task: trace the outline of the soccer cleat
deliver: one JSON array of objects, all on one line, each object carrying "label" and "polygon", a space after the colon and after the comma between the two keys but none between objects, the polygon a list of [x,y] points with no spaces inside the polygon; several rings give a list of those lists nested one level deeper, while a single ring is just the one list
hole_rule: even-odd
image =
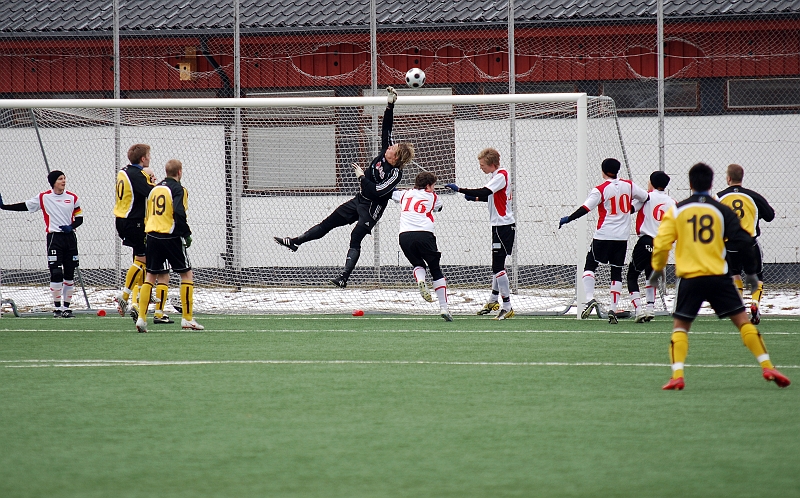
[{"label": "soccer cleat", "polygon": [[757,303],[753,302],[750,306],[751,315],[750,320],[750,322],[754,325],[758,325],[760,322],[760,312],[759,307]]},{"label": "soccer cleat", "polygon": [[181,313],[182,315],[183,309],[182,305],[179,300],[177,300],[170,298],[169,302],[171,306],[175,309],[177,313]]},{"label": "soccer cleat", "polygon": [[290,237],[279,238],[281,237],[273,237],[276,243],[287,248],[293,252],[295,252],[298,250],[299,246],[293,243]]},{"label": "soccer cleat", "polygon": [[511,308],[507,310],[501,309],[498,314],[494,319],[497,320],[502,320],[511,318],[515,316],[515,314],[513,308]]},{"label": "soccer cleat", "polygon": [[53,316],[55,318],[62,318],[63,315],[61,310],[56,309],[55,311],[54,309]]},{"label": "soccer cleat", "polygon": [[635,317],[635,323],[643,323],[648,321],[648,316],[646,311],[639,309],[636,314]]},{"label": "soccer cleat", "polygon": [[788,378],[775,369],[763,368],[763,376],[765,380],[775,382],[779,387],[783,388],[788,386],[792,383]]},{"label": "soccer cleat", "polygon": [[171,324],[175,322],[167,315],[165,314],[160,317],[154,317],[153,319],[153,323],[156,324]]},{"label": "soccer cleat", "polygon": [[334,279],[329,280],[329,284],[330,283],[335,286],[341,288],[346,288],[347,284],[347,280],[343,277],[341,276]]},{"label": "soccer cleat", "polygon": [[649,322],[653,320],[655,318],[655,314],[654,310],[647,310],[646,313],[645,318],[645,322]]},{"label": "soccer cleat", "polygon": [[116,306],[119,314],[124,317],[127,313],[128,309],[128,303],[126,299],[125,300],[121,291],[113,299]]},{"label": "soccer cleat", "polygon": [[581,314],[581,319],[587,319],[590,315],[594,309],[598,308],[598,304],[595,299],[591,299],[586,305],[586,306]]},{"label": "soccer cleat", "polygon": [[497,310],[501,307],[500,306],[499,302],[494,301],[496,302],[490,302],[485,304],[482,309],[477,312],[477,315],[485,315]]},{"label": "soccer cleat", "polygon": [[198,323],[193,319],[191,320],[187,320],[182,318],[181,323],[182,330],[183,329],[196,330],[204,330],[204,326]]},{"label": "soccer cleat", "polygon": [[139,333],[147,333],[147,323],[144,319],[140,318],[138,318],[136,322],[136,328]]},{"label": "soccer cleat", "polygon": [[607,315],[608,320],[609,324],[618,324],[618,318],[616,312],[612,310],[608,310]]},{"label": "soccer cleat", "polygon": [[61,317],[64,318],[73,318],[74,316],[73,311],[70,309],[64,309],[61,313]]},{"label": "soccer cleat", "polygon": [[131,306],[130,309],[129,315],[135,323],[136,323],[139,317],[139,311],[137,306]]},{"label": "soccer cleat", "polygon": [[433,299],[429,290],[428,289],[425,281],[419,281],[418,284],[420,294],[425,301],[429,302],[433,302]]},{"label": "soccer cleat", "polygon": [[448,310],[442,309],[440,315],[444,320],[448,322],[452,322],[453,321],[453,317],[452,316]]},{"label": "soccer cleat", "polygon": [[685,386],[684,377],[680,377],[676,379],[670,379],[670,381],[662,387],[662,390],[683,390]]}]

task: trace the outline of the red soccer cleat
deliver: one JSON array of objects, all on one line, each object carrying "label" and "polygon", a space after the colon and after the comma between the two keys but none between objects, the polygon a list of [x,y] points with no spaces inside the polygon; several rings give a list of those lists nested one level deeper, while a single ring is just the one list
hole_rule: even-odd
[{"label": "red soccer cleat", "polygon": [[662,387],[662,390],[683,390],[685,386],[684,378],[682,377],[675,379],[671,379],[667,384]]},{"label": "red soccer cleat", "polygon": [[788,378],[775,369],[763,368],[763,376],[765,380],[770,381],[774,381],[779,387],[783,388],[788,386],[792,383]]}]

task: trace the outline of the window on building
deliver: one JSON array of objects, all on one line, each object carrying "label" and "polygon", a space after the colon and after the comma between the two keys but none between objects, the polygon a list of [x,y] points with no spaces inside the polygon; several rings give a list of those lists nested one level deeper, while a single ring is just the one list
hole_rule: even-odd
[{"label": "window on building", "polygon": [[800,107],[800,78],[772,78],[770,79],[739,79],[727,81],[727,107],[731,109],[766,108],[785,108]]},{"label": "window on building", "polygon": [[[649,111],[658,109],[658,82],[653,80],[623,80],[602,82],[602,94],[613,98],[618,111]],[[664,100],[664,107],[668,110],[694,110],[699,109],[699,96],[698,85],[697,81],[673,80],[666,80],[664,84],[665,95]]]}]

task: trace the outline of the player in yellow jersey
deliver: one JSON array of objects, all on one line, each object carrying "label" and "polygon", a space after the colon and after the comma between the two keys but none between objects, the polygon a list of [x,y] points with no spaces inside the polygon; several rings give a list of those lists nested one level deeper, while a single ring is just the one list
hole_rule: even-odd
[{"label": "player in yellow jersey", "polygon": [[152,189],[147,199],[145,221],[147,264],[147,273],[139,297],[139,307],[140,313],[136,323],[136,328],[140,333],[147,332],[147,309],[153,288],[159,275],[169,275],[170,268],[181,276],[180,292],[182,308],[182,316],[181,325],[183,329],[201,330],[205,328],[193,319],[193,274],[186,250],[190,247],[192,241],[190,228],[187,222],[188,192],[180,183],[182,176],[182,162],[176,159],[171,159],[165,164],[166,178]]},{"label": "player in yellow jersey", "polygon": [[[750,315],[751,322],[757,326],[760,322],[760,315],[759,306],[761,297],[763,293],[763,273],[762,252],[757,240],[760,234],[759,219],[770,223],[774,218],[776,213],[763,196],[752,190],[744,188],[742,184],[744,173],[743,167],[737,164],[730,164],[727,169],[727,181],[728,187],[717,194],[720,202],[730,207],[740,219],[742,226],[754,239],[753,250],[756,260],[758,280],[758,288],[751,294]],[[727,258],[729,266],[729,273],[733,278],[739,292],[743,294],[743,286],[741,275],[743,269],[740,254],[736,251],[728,251]]]},{"label": "player in yellow jersey", "polygon": [[747,284],[752,288],[756,287],[755,262],[752,256],[752,238],[741,226],[738,218],[731,209],[713,199],[709,191],[713,180],[713,170],[705,163],[697,163],[689,170],[689,179],[692,195],[669,209],[663,218],[654,242],[652,261],[653,273],[647,283],[656,287],[664,272],[670,250],[675,242],[675,272],[678,279],[673,314],[674,322],[670,348],[670,356],[673,374],[671,380],[661,389],[668,390],[681,390],[685,387],[684,364],[688,351],[688,332],[703,302],[707,300],[720,318],[729,317],[739,330],[744,344],[753,354],[761,365],[763,377],[781,387],[790,386],[790,380],[774,368],[760,333],[748,319],[742,299],[728,274],[725,238],[729,247],[742,252]]},{"label": "player in yellow jersey", "polygon": [[150,167],[151,149],[148,144],[134,144],[128,149],[127,156],[130,164],[120,170],[117,175],[115,191],[115,201],[114,214],[116,218],[116,230],[124,246],[132,247],[133,261],[126,274],[124,287],[115,297],[118,311],[122,317],[128,312],[129,300],[135,302],[135,289],[143,283],[146,265],[146,257],[144,223],[146,200],[154,185],[144,168]]}]

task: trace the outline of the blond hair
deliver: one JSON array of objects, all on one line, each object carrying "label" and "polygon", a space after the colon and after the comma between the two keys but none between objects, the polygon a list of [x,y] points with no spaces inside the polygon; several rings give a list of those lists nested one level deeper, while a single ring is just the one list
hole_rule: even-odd
[{"label": "blond hair", "polygon": [[395,167],[402,169],[408,164],[412,162],[414,158],[415,154],[414,148],[411,143],[397,143],[396,162]]},{"label": "blond hair", "polygon": [[499,166],[500,162],[500,154],[495,148],[486,148],[481,151],[480,152],[477,157],[479,161],[484,160],[488,165]]},{"label": "blond hair", "polygon": [[172,178],[176,178],[179,173],[181,172],[182,168],[182,161],[175,159],[169,159],[165,165],[165,171],[167,176]]}]

